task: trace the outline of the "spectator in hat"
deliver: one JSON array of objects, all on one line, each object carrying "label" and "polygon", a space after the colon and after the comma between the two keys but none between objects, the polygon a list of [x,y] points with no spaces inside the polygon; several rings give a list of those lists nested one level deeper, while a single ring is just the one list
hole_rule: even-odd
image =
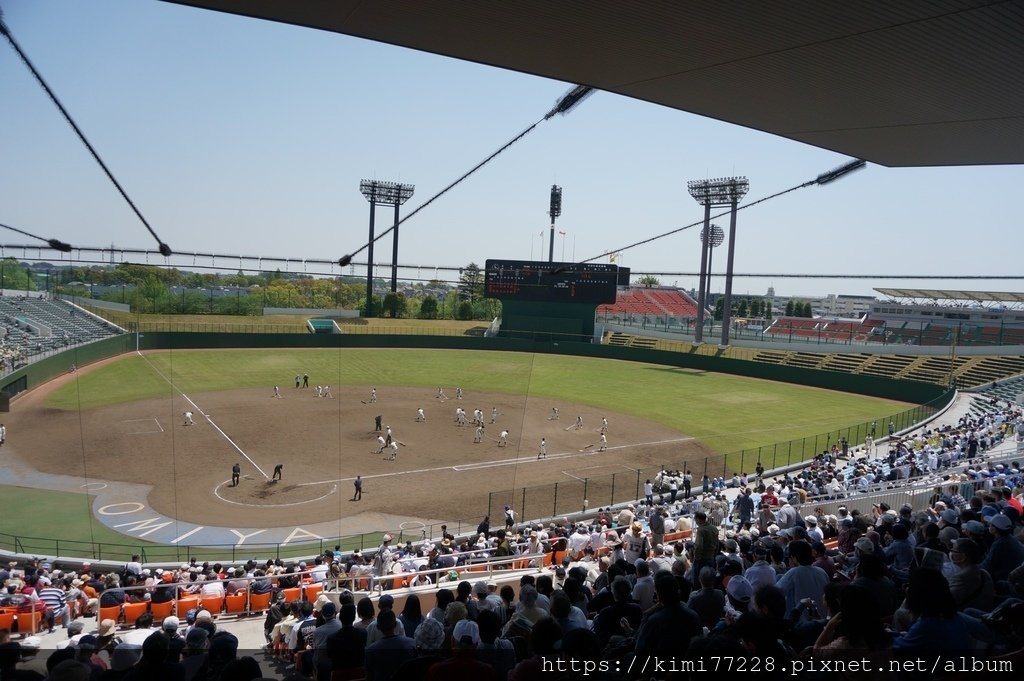
[{"label": "spectator in hat", "polygon": [[332,665],[327,644],[328,639],[342,629],[342,623],[337,617],[337,606],[332,602],[327,602],[320,609],[320,615],[323,622],[314,629],[308,640],[313,650],[312,661],[315,669],[318,669],[318,678],[328,678]]},{"label": "spectator in hat", "polygon": [[142,644],[123,642],[116,646],[111,656],[110,663],[110,668],[100,676],[100,681],[121,681],[140,660],[142,653]]},{"label": "spectator in hat", "polygon": [[89,677],[92,681],[96,681],[102,673],[109,668],[102,656],[98,655],[98,638],[94,635],[90,634],[82,637],[79,641],[74,654],[74,660],[89,667]]},{"label": "spectator in hat", "polygon": [[1024,563],[1024,545],[1012,535],[1013,522],[1007,514],[998,514],[987,518],[990,533],[994,538],[980,566],[984,570],[989,573],[999,589],[999,582],[1007,580],[1011,571]]},{"label": "spectator in hat", "polygon": [[434,664],[427,672],[425,681],[446,681],[450,679],[478,679],[482,681],[497,681],[498,677],[493,667],[476,659],[475,653],[481,642],[480,632],[477,623],[469,620],[460,620],[454,629],[451,642],[451,647],[454,653],[451,658]]},{"label": "spectator in hat", "polygon": [[367,681],[388,681],[393,678],[396,670],[405,662],[411,660],[415,657],[415,644],[412,639],[396,633],[397,618],[392,609],[381,610],[377,618],[376,625],[382,636],[379,640],[367,646],[365,653],[364,666]]},{"label": "spectator in hat", "polygon": [[201,668],[206,665],[209,645],[209,633],[205,628],[195,627],[188,632],[184,639],[181,663],[185,670],[185,680],[194,679]]}]

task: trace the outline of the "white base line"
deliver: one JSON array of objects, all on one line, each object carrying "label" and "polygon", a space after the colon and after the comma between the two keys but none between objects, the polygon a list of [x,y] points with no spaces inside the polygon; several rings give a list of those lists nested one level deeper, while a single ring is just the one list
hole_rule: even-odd
[{"label": "white base line", "polygon": [[184,393],[168,378],[161,373],[141,352],[137,351],[147,364],[191,405],[200,415],[206,418],[207,422],[231,444],[234,449],[262,474],[265,479],[269,480],[270,476],[230,438],[195,402]]},{"label": "white base line", "polygon": [[[480,462],[450,466],[442,466],[364,476],[362,476],[362,480],[377,478],[383,478],[401,475],[447,471],[463,472],[503,466],[529,463],[533,461],[533,456],[525,456],[517,458],[513,458],[484,462]],[[546,460],[558,460],[589,457],[605,453],[594,450],[582,453],[575,451],[549,454]],[[690,441],[696,439],[691,437],[684,437],[652,442],[638,443],[609,447],[608,450],[629,448]],[[345,482],[354,480],[354,477],[342,478],[303,483],[296,486],[318,485]]]}]

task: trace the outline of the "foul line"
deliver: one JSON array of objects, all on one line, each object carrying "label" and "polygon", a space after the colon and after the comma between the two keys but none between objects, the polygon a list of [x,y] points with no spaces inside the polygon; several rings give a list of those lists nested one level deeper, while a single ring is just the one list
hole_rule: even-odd
[{"label": "foul line", "polygon": [[136,352],[147,362],[147,364],[191,405],[200,415],[204,417],[207,421],[228,443],[263,475],[265,479],[269,480],[270,476],[250,457],[213,421],[211,417],[207,414],[190,398],[182,391],[151,362],[139,351]]},{"label": "foul line", "polygon": [[[502,466],[530,463],[533,459],[530,455],[517,458],[513,458],[450,466],[442,466],[362,476],[363,480],[421,473],[427,473],[452,470],[458,472],[462,472]],[[638,443],[609,447],[607,451],[654,445],[675,443],[696,440],[692,437],[685,437],[658,441]],[[557,460],[588,457],[607,453],[594,450],[582,453],[575,451],[549,454],[545,460]],[[304,483],[296,486],[319,485],[353,481],[355,477],[349,477]]]}]

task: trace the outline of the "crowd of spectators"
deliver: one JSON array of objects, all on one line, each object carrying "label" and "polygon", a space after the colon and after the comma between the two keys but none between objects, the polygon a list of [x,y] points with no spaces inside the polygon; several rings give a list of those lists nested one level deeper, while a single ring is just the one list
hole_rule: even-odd
[{"label": "crowd of spectators", "polygon": [[[444,530],[437,540],[393,545],[389,535],[373,553],[330,551],[308,562],[252,561],[233,567],[192,561],[173,569],[147,569],[135,558],[116,573],[98,574],[87,564],[74,572],[61,572],[44,563],[27,567],[22,577],[0,569],[5,588],[0,607],[42,607],[47,627],[67,626],[68,648],[52,654],[51,676],[61,663],[84,665],[90,680],[137,677],[143,668],[177,680],[255,678],[261,674],[255,659],[236,659],[236,646],[204,610],[191,611],[184,620],[140,618],[131,631],[117,633],[115,621],[102,620],[95,633],[83,634],[80,616],[126,602],[166,600],[192,594],[215,598],[228,593],[279,593],[305,583],[321,583],[334,594],[287,603],[275,599],[265,616],[266,658],[298,675],[329,680],[334,673],[375,681],[476,677],[482,679],[578,678],[578,672],[556,662],[589,663],[600,678],[636,677],[634,660],[711,656],[771,660],[773,667],[747,671],[769,677],[801,660],[863,658],[886,670],[887,661],[903,655],[930,656],[960,654],[1019,657],[1024,649],[1023,476],[1018,462],[986,463],[987,451],[1018,432],[1021,411],[1009,407],[891,442],[890,451],[874,459],[824,452],[809,467],[767,478],[759,471],[741,488],[680,484],[618,509],[602,509],[586,521],[519,524],[493,530],[487,517],[472,535],[458,538]],[[821,499],[845,500],[855,497],[865,475],[896,485],[912,476],[890,475],[905,465],[937,489],[926,505],[892,508],[878,502],[868,514],[838,506],[835,515],[806,511]],[[503,566],[475,580],[466,567],[498,557]],[[18,645],[0,630],[4,665]],[[375,601],[366,594],[373,587],[386,591]],[[397,613],[393,594],[405,599]],[[544,568],[546,553],[558,559]]]}]

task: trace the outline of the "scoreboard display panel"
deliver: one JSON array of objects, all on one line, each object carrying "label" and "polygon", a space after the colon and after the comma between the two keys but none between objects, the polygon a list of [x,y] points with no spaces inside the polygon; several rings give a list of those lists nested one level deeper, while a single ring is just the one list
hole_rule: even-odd
[{"label": "scoreboard display panel", "polygon": [[569,263],[508,260],[489,260],[485,263],[485,297],[509,300],[604,304],[615,302],[618,277],[618,266],[610,264],[588,263]]}]

